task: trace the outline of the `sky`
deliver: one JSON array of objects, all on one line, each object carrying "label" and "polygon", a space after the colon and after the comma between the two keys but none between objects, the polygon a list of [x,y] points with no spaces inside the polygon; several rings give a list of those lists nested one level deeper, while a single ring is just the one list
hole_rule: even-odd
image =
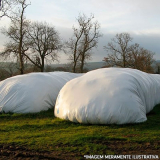
[{"label": "sky", "polygon": [[[55,26],[55,28],[59,33],[61,38],[65,41],[71,37],[73,33],[72,27],[77,25],[76,19],[78,15],[83,13],[89,17],[93,13],[95,18],[100,24],[101,28],[100,30],[103,35],[104,36],[99,39],[98,48],[93,51],[92,57],[92,61],[102,61],[107,54],[107,53],[103,48],[117,33],[128,32],[133,38],[133,43],[139,43],[143,47],[155,53],[154,59],[160,59],[160,4],[160,0],[30,0],[31,5],[27,7],[25,14],[26,14],[26,18],[32,21],[45,21],[51,25]],[[68,63],[68,58],[65,54],[61,53],[60,59],[60,63]],[[9,24],[9,21],[4,17],[0,22],[0,27],[5,26],[6,28]],[[0,32],[0,49],[2,49],[6,39]]]}]

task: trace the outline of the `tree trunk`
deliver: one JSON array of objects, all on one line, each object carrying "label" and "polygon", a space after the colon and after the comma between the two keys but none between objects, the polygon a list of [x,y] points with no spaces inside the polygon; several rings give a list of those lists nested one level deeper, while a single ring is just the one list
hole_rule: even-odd
[{"label": "tree trunk", "polygon": [[125,69],[126,65],[126,58],[124,53],[123,55],[123,66]]},{"label": "tree trunk", "polygon": [[19,51],[20,66],[20,71],[22,75],[24,72],[24,65],[23,61],[22,48],[23,36],[23,32],[22,34],[23,30],[23,19],[24,9],[23,7],[21,15],[20,28],[20,37],[19,41],[20,39],[19,44],[19,48],[18,53]]},{"label": "tree trunk", "polygon": [[83,54],[82,56],[81,59],[82,57],[81,61],[80,72],[83,73],[84,69],[83,70],[84,66],[84,62],[85,58]]},{"label": "tree trunk", "polygon": [[76,62],[74,62],[73,69],[73,73],[76,73]]},{"label": "tree trunk", "polygon": [[22,54],[22,42],[23,38],[22,31],[22,23],[21,21],[20,32],[20,39],[18,52],[19,52],[20,68],[21,75],[22,74],[24,73],[23,57]]},{"label": "tree trunk", "polygon": [[42,55],[41,59],[42,59],[41,72],[44,72],[44,57]]},{"label": "tree trunk", "polygon": [[19,49],[19,53],[20,63],[20,73],[23,74],[24,74],[24,70],[23,59],[21,53],[21,49]]}]

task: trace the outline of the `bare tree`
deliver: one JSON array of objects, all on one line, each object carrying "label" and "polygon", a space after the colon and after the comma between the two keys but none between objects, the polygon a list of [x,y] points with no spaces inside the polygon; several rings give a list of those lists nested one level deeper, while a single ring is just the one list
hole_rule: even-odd
[{"label": "bare tree", "polygon": [[76,68],[79,64],[80,66],[80,72],[84,73],[83,72],[83,70],[85,61],[90,59],[91,57],[91,52],[94,47],[97,47],[99,37],[101,37],[100,30],[99,32],[100,27],[99,23],[96,21],[97,22],[93,22],[94,17],[92,14],[89,18],[84,15],[79,15],[79,16],[77,20],[78,22],[78,27],[73,27],[73,29],[74,33],[72,38],[66,43],[69,50],[68,52],[70,53],[70,57],[69,57],[73,64],[73,72],[76,72]]},{"label": "bare tree", "polygon": [[0,18],[5,17],[7,17],[12,20],[13,19],[15,19],[15,14],[17,14],[17,9],[20,10],[21,10],[19,7],[20,4],[23,3],[24,0],[0,0]]},{"label": "bare tree", "polygon": [[108,55],[108,56],[104,58],[104,61],[109,62],[107,63],[111,66],[115,65],[121,67],[127,67],[128,65],[128,61],[130,50],[131,50],[130,47],[129,43],[133,40],[132,39],[130,35],[131,34],[126,33],[122,33],[120,34],[116,34],[115,38],[111,39],[111,43],[110,41],[107,46],[104,46],[104,49],[107,51]]},{"label": "bare tree", "polygon": [[82,18],[81,16],[82,20],[82,23],[83,21],[85,25],[84,36],[82,40],[81,46],[80,57],[80,72],[83,73],[84,71],[84,65],[85,61],[91,58],[91,52],[94,47],[97,47],[98,43],[98,38],[102,36],[100,33],[99,28],[100,30],[100,26],[98,22],[92,22],[93,16],[91,18],[90,17],[86,23],[86,19],[87,19],[84,15]]},{"label": "bare tree", "polygon": [[58,61],[58,51],[61,50],[62,45],[61,44],[60,38],[58,33],[55,29],[54,27],[51,27],[46,23],[35,22],[30,25],[28,31],[28,40],[31,53],[32,54],[25,54],[25,55],[33,64],[39,68],[40,68],[41,72],[45,71],[44,70],[44,68],[45,60]]},{"label": "bare tree", "polygon": [[140,45],[136,43],[134,44],[130,44],[131,40],[132,42],[132,37],[127,33],[120,33],[122,34],[117,34],[112,40],[112,42],[108,43],[108,45],[103,48],[108,52],[108,56],[106,57],[104,57],[104,61],[107,62],[107,66],[115,66],[122,67],[127,68],[125,67],[137,69],[147,72],[153,72],[152,64],[154,60],[153,57],[154,53],[148,50],[141,47],[140,46]]},{"label": "bare tree", "polygon": [[83,36],[85,28],[84,24],[83,26],[84,23],[81,23],[80,18],[80,16],[78,19],[79,29],[76,29],[73,25],[73,33],[74,31],[73,35],[74,34],[72,38],[69,38],[71,39],[67,42],[66,43],[66,48],[70,50],[68,51],[70,55],[69,58],[73,64],[73,71],[75,74],[77,65],[78,64],[81,52],[80,53],[81,44],[81,40]]},{"label": "bare tree", "polygon": [[0,18],[5,17],[3,16],[7,16],[8,18],[9,14],[15,5],[16,0],[15,1],[11,0],[0,0]]},{"label": "bare tree", "polygon": [[136,43],[137,44],[135,44],[130,47],[131,49],[130,56],[128,61],[128,65],[129,64],[131,68],[133,68],[147,72],[152,73],[154,72],[153,69],[152,65],[155,60],[153,59],[154,53],[148,50],[143,48],[144,47],[140,47],[140,45]]},{"label": "bare tree", "polygon": [[17,6],[16,11],[12,12],[12,15],[10,16],[11,22],[11,24],[8,30],[4,29],[3,29],[2,33],[6,35],[9,39],[10,37],[10,42],[5,45],[5,49],[3,53],[4,55],[6,54],[13,53],[17,56],[17,60],[19,63],[20,73],[23,74],[24,72],[24,54],[28,49],[27,45],[26,44],[26,33],[27,27],[29,23],[29,21],[27,21],[24,14],[25,13],[25,9],[29,6],[28,5],[26,0],[16,0],[17,4]]}]

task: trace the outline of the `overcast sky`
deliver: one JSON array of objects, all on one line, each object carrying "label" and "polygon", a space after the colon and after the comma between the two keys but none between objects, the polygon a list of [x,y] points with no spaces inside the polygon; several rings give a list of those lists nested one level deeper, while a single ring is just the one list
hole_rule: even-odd
[{"label": "overcast sky", "polygon": [[[94,52],[93,56],[92,61],[101,61],[107,53],[103,50],[103,46],[108,44],[109,40],[114,37],[116,33],[127,32],[133,37],[133,43],[139,43],[143,47],[152,51],[157,54],[153,57],[156,59],[160,59],[160,0],[31,0],[31,5],[27,7],[26,14],[27,18],[33,21],[45,21],[54,26],[59,32],[62,39],[66,40],[72,36],[72,26],[76,24],[76,17],[78,17],[79,13],[85,13],[88,17],[92,13],[101,26],[101,32],[103,36],[99,41],[99,46]],[[8,23],[5,18],[0,21],[0,27],[4,26]],[[4,36],[0,35],[0,48],[2,48],[2,44],[4,44]],[[61,57],[61,63],[67,62],[67,57],[63,55]]]}]

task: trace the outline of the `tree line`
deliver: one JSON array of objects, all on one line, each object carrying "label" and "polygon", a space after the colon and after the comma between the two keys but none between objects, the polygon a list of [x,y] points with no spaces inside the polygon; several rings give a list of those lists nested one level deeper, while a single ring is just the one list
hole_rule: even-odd
[{"label": "tree line", "polygon": [[[23,74],[25,69],[24,65],[28,62],[31,63],[42,72],[44,71],[45,64],[48,60],[53,62],[59,60],[59,54],[63,51],[67,54],[71,64],[72,72],[77,72],[84,73],[84,64],[92,58],[92,50],[98,46],[99,37],[102,37],[102,33],[100,31],[100,25],[98,21],[94,21],[94,15],[91,14],[88,18],[85,14],[81,14],[76,18],[77,25],[73,27],[73,36],[66,42],[62,42],[58,32],[54,27],[50,25],[45,22],[32,22],[26,18],[25,14],[26,8],[32,5],[26,1],[28,0],[1,0],[1,13],[0,18],[7,16],[11,21],[10,25],[8,29],[4,28],[2,29],[2,33],[10,40],[5,44],[4,49],[0,54],[0,56],[10,59],[16,59],[20,73]],[[151,65],[154,61],[153,57],[154,53],[148,50],[143,48],[138,44],[129,44],[132,42],[132,38],[129,33],[120,33],[115,36],[104,48],[108,54],[103,60],[106,62],[106,67],[115,66],[122,67],[126,67],[138,69],[147,72],[153,72]]]}]

